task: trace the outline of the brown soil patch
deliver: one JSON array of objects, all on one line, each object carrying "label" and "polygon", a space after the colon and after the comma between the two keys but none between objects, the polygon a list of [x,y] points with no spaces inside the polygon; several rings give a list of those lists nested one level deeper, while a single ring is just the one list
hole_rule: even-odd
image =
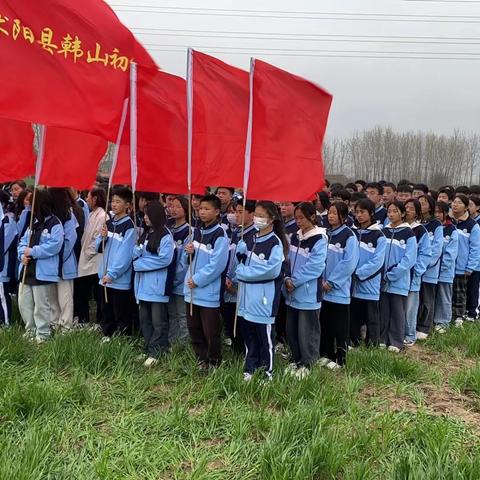
[{"label": "brown soil patch", "polygon": [[381,400],[379,407],[390,411],[404,411],[415,413],[424,408],[431,415],[454,417],[462,421],[472,429],[480,437],[480,401],[478,397],[459,393],[451,388],[448,383],[449,377],[464,368],[473,368],[476,364],[475,360],[467,358],[452,358],[442,352],[433,352],[420,345],[416,345],[407,350],[406,355],[416,361],[429,365],[434,365],[442,375],[442,384],[423,383],[417,384],[416,388],[423,392],[424,396],[423,406],[416,405],[410,396],[405,394],[398,394],[394,386],[379,388],[368,386],[361,391],[360,395],[370,402]]}]

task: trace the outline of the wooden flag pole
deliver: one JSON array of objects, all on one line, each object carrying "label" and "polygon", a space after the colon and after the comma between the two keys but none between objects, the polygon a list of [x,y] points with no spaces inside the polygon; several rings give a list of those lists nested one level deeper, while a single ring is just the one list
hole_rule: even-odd
[{"label": "wooden flag pole", "polygon": [[[45,148],[46,126],[44,125],[40,125],[39,133],[39,144],[37,154],[35,173],[35,177],[34,188],[32,196],[32,200],[29,225],[28,247],[31,248],[32,233],[34,216],[34,212],[36,201],[36,194],[41,171],[42,167]],[[22,275],[22,280],[20,286],[20,292],[21,294],[26,277],[27,265],[24,265]]]},{"label": "wooden flag pole", "polygon": [[[109,219],[108,206],[110,198],[111,191],[113,178],[115,171],[117,163],[121,141],[125,124],[128,108],[129,99],[125,99],[123,104],[123,108],[116,142],[114,148],[112,163],[110,170],[109,181],[107,191],[107,206],[105,216],[104,228],[108,227],[107,226],[107,222]],[[102,240],[103,268],[104,275],[106,275],[108,267],[108,260],[105,254],[105,238],[102,234]],[[104,295],[105,303],[108,303],[108,293],[106,284],[103,284],[104,290]]]},{"label": "wooden flag pole", "polygon": [[[248,125],[247,129],[245,153],[244,178],[243,181],[243,204],[242,223],[241,240],[243,240],[244,230],[245,207],[246,203],[250,173],[251,151],[252,138],[253,118],[253,92],[255,63],[255,59],[251,58],[250,66],[249,87],[250,92],[249,105]],[[236,335],[238,312],[241,290],[241,283],[238,281],[237,300],[234,321],[234,328],[233,333],[235,339]]]}]

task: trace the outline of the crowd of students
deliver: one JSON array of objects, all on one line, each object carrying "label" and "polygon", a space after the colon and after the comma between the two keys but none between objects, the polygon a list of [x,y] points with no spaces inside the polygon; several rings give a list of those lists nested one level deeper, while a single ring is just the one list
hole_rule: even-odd
[{"label": "crowd of students", "polygon": [[[334,370],[345,365],[349,350],[363,344],[397,353],[425,338],[434,330],[440,334],[452,325],[460,328],[464,321],[475,321],[478,315],[480,272],[480,187],[445,187],[436,192],[421,184],[378,182],[359,181],[345,185],[328,184],[315,201],[298,203],[245,200],[230,187],[218,187],[213,194],[187,196],[141,192],[134,197],[129,188],[117,185],[108,200],[104,184],[98,183],[84,197],[67,188],[29,189],[21,180],[0,191],[0,202],[4,211],[0,237],[0,304],[0,324],[9,325],[12,311],[11,298],[17,296],[19,311],[25,325],[25,336],[42,344],[52,335],[87,326],[102,330],[104,342],[109,342],[114,334],[132,335],[138,327],[144,338],[144,365],[152,367],[174,342],[190,342],[201,370],[218,367],[222,360],[222,349],[229,348],[244,358],[244,380],[249,381],[257,369],[270,379],[275,351],[291,359],[287,371],[302,379],[316,363]],[[90,300],[96,300],[96,319],[90,318]]]}]

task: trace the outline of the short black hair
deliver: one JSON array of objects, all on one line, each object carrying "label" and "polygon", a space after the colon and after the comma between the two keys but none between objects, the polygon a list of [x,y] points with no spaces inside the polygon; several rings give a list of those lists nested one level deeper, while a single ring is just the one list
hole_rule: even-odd
[{"label": "short black hair", "polygon": [[387,187],[392,188],[392,189],[395,193],[397,190],[397,188],[395,184],[391,182],[385,182],[383,185],[384,190]]},{"label": "short black hair", "polygon": [[241,206],[243,207],[243,203],[245,203],[245,210],[250,213],[254,213],[257,201],[248,199],[244,201],[242,197],[236,199],[233,203],[234,207]]},{"label": "short black hair", "polygon": [[317,194],[318,198],[319,203],[320,202],[324,209],[328,209],[330,205],[330,198],[326,192],[322,191]]},{"label": "short black hair", "polygon": [[232,197],[235,192],[235,189],[232,187],[220,186],[216,188],[215,194],[217,194],[219,189],[226,189],[231,192]]},{"label": "short black hair", "polygon": [[370,182],[366,184],[365,189],[365,190],[370,188],[372,189],[376,189],[378,193],[378,194],[383,195],[383,187],[380,183],[376,182]]},{"label": "short black hair", "polygon": [[418,183],[414,185],[413,190],[421,190],[424,194],[428,194],[429,190],[429,188],[426,184],[420,183]]},{"label": "short black hair", "polygon": [[363,192],[355,192],[351,194],[350,203],[355,202],[357,202],[363,199],[365,199],[367,198],[366,194],[362,191]]},{"label": "short black hair", "polygon": [[454,198],[456,199],[457,198],[463,202],[466,208],[468,208],[469,204],[469,198],[464,194],[460,193],[456,193]]},{"label": "short black hair", "polygon": [[442,193],[447,195],[450,202],[452,200],[454,196],[454,192],[451,189],[447,188],[442,188],[438,191],[437,196]]},{"label": "short black hair", "polygon": [[117,186],[113,189],[112,193],[112,198],[114,197],[113,196],[117,196],[121,198],[124,202],[132,203],[133,199],[133,194],[131,190],[127,187],[123,186]]},{"label": "short black hair", "polygon": [[337,190],[333,193],[332,194],[333,197],[338,197],[342,199],[342,201],[345,201],[350,202],[351,198],[351,194],[348,190],[344,189],[339,189],[341,190]]},{"label": "short black hair", "polygon": [[221,204],[220,199],[215,195],[211,194],[203,196],[200,200],[200,203],[209,203],[214,209],[221,210]]},{"label": "short black hair", "polygon": [[406,179],[403,179],[398,182],[397,186],[404,185],[410,185],[411,182],[410,181]]},{"label": "short black hair", "polygon": [[153,201],[159,201],[160,199],[160,194],[157,192],[145,192],[141,191],[143,192],[137,192],[137,195],[138,199],[143,198],[148,202]]},{"label": "short black hair", "polygon": [[412,194],[413,191],[409,184],[402,183],[404,184],[398,184],[397,189],[397,193],[408,193]]},{"label": "short black hair", "polygon": [[468,186],[458,186],[455,190],[455,194],[463,194],[469,196],[471,192]]},{"label": "short black hair", "polygon": [[350,182],[345,185],[345,189],[351,189],[355,192],[357,191],[357,187],[355,183]]},{"label": "short black hair", "polygon": [[355,210],[359,209],[368,211],[372,219],[373,219],[375,212],[375,204],[370,199],[366,198],[361,198],[363,199],[359,199],[355,207]]},{"label": "short black hair", "polygon": [[325,178],[324,180],[325,184],[325,185],[328,189],[330,186],[331,185],[329,180]]},{"label": "short black hair", "polygon": [[470,188],[470,194],[473,195],[480,196],[480,185],[471,185]]},{"label": "short black hair", "polygon": [[353,183],[358,184],[362,185],[362,187],[365,187],[366,183],[364,180],[358,179],[360,180],[357,180]]}]

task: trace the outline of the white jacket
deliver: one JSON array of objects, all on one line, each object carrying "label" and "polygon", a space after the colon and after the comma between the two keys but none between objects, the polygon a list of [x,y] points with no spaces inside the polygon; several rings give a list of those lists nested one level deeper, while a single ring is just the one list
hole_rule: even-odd
[{"label": "white jacket", "polygon": [[100,235],[102,228],[106,221],[106,215],[105,210],[99,207],[90,213],[87,225],[82,238],[80,257],[78,267],[78,277],[98,274],[98,266],[102,259],[102,255],[96,251],[95,239]]}]

